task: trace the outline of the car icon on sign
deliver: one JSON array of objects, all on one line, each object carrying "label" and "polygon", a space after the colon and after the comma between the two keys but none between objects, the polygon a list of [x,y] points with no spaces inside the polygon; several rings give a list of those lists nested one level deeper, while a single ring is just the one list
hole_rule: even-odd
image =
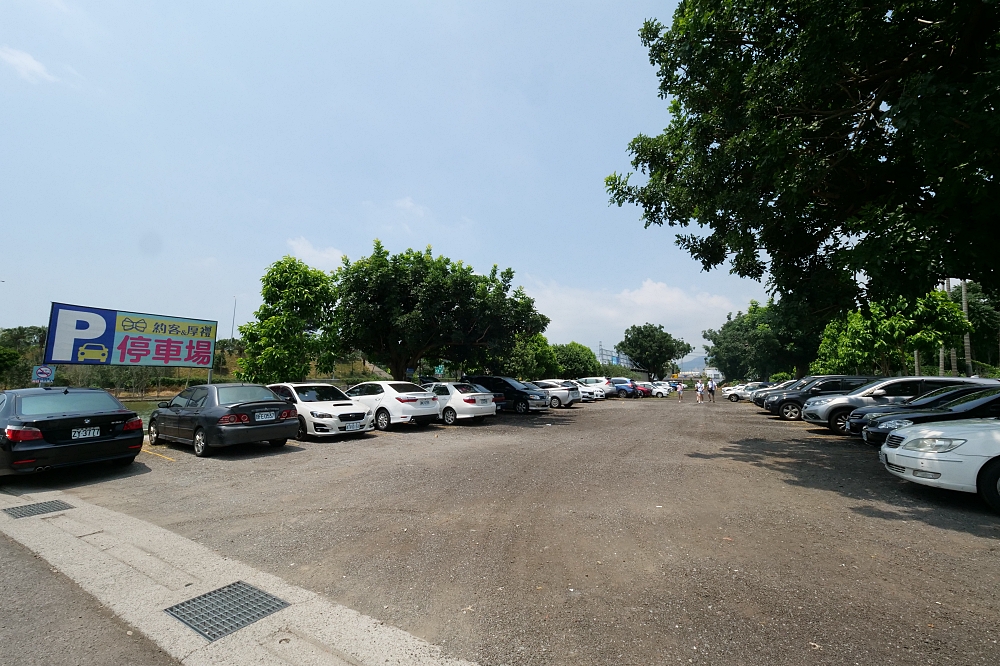
[{"label": "car icon on sign", "polygon": [[85,343],[79,347],[77,356],[78,362],[82,362],[90,360],[101,362],[105,362],[108,357],[108,348],[102,344],[96,343]]}]

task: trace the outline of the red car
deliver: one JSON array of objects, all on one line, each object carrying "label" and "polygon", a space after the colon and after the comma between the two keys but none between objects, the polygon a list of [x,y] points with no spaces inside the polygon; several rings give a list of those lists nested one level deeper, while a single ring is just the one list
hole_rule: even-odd
[{"label": "red car", "polygon": [[632,385],[638,393],[638,397],[652,397],[653,393],[652,388],[645,386],[633,381]]}]

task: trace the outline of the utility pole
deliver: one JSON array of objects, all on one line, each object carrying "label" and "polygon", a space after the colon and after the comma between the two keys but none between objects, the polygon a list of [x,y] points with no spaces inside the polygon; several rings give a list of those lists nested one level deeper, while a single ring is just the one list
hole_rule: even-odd
[{"label": "utility pole", "polygon": [[914,349],[914,363],[915,373],[916,377],[921,375],[920,359],[920,353],[918,349]]},{"label": "utility pole", "polygon": [[[967,376],[971,377],[974,373],[971,351],[971,344],[970,333],[966,332],[964,336],[964,351],[966,363]],[[962,307],[965,319],[968,323],[968,309],[967,280],[961,279],[962,299]]]},{"label": "utility pole", "polygon": [[[951,376],[958,376],[957,350],[953,347],[950,351],[950,364],[951,362],[950,373]],[[951,295],[951,282],[950,278],[946,278],[946,290],[950,299]]]}]

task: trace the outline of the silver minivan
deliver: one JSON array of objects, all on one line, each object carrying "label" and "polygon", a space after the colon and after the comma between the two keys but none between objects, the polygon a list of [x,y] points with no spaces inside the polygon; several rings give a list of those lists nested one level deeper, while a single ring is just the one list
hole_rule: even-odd
[{"label": "silver minivan", "polygon": [[848,434],[848,418],[851,412],[858,408],[882,404],[894,404],[903,402],[907,399],[942,387],[967,382],[976,382],[981,380],[969,378],[945,377],[925,377],[909,376],[905,377],[884,378],[873,381],[847,394],[831,396],[821,396],[807,399],[802,408],[802,419],[807,422],[824,425],[837,434]]}]

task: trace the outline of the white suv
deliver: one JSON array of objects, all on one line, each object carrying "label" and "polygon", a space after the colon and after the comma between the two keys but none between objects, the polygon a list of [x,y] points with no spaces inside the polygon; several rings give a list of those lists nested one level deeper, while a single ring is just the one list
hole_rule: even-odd
[{"label": "white suv", "polygon": [[300,442],[310,435],[323,436],[332,436],[359,433],[374,429],[373,411],[361,403],[353,400],[336,387],[328,384],[327,383],[291,383],[273,384],[268,386],[273,392],[295,406],[298,413],[299,427],[297,438]]},{"label": "white suv", "polygon": [[411,382],[399,381],[375,381],[361,383],[348,389],[347,394],[373,411],[375,427],[380,430],[387,430],[391,425],[401,423],[416,423],[423,426],[438,421],[440,406],[437,396],[425,389]]}]

